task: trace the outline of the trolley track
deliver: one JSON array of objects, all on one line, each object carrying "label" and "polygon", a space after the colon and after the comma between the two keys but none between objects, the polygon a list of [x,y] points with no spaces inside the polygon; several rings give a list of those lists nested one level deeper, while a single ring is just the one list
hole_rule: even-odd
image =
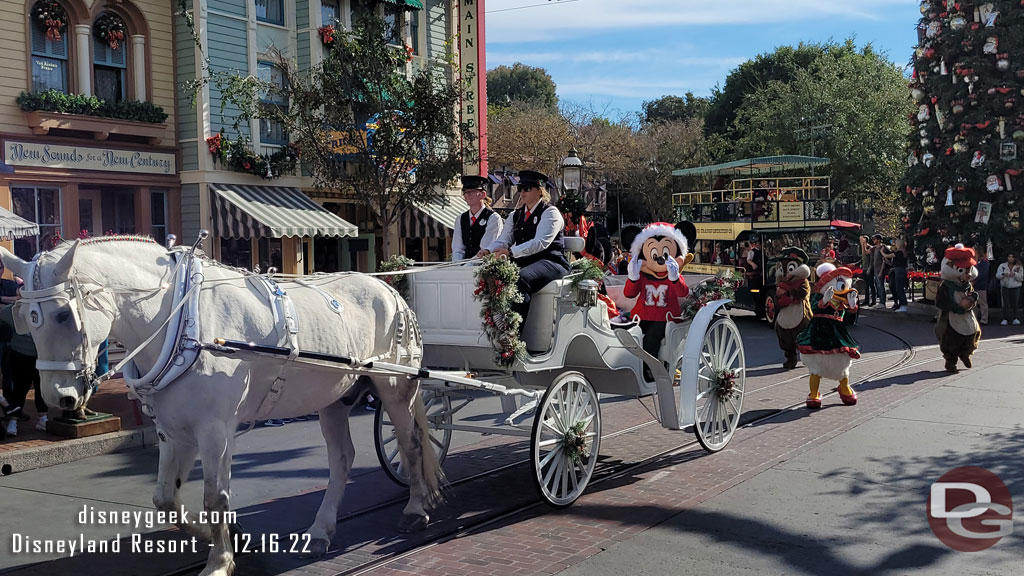
[{"label": "trolley track", "polygon": [[[411,543],[408,548],[377,555],[371,559],[337,572],[338,576],[356,576],[455,539],[469,535],[520,515],[535,513],[551,507],[532,494],[529,502],[520,502],[497,508],[466,519],[445,522],[446,526],[435,530],[421,542]],[[593,487],[629,476],[669,458],[675,463],[687,462],[705,456],[696,439],[678,443],[632,462],[599,466],[588,486],[588,492]],[[859,361],[861,363],[899,356],[896,362],[859,378],[852,384],[860,385],[900,370],[933,362],[934,358],[915,362],[917,352],[909,341],[889,330],[865,324],[861,326],[889,335],[903,346],[902,350],[879,354]],[[527,458],[452,481],[446,490],[450,493],[509,469],[530,465]],[[392,499],[338,516],[338,524],[353,522],[389,508],[404,505],[406,497]],[[739,429],[749,429],[795,409],[802,409],[804,405],[802,401],[740,423]],[[639,432],[658,423],[652,420],[622,429],[602,436],[602,446],[608,440]],[[198,572],[205,563],[205,559],[175,570],[162,573],[161,576],[189,576]],[[747,396],[788,383],[806,378],[805,374],[748,391]],[[372,546],[372,541],[344,547],[343,555],[353,554]],[[297,568],[312,563],[307,560],[291,563],[286,569]],[[826,398],[838,395],[837,391],[822,394]],[[678,458],[692,450],[693,454],[682,459]],[[261,574],[271,573],[254,567]],[[238,561],[245,562],[247,556],[241,556]],[[288,534],[302,533],[302,529]],[[339,535],[344,528],[339,526]]]}]

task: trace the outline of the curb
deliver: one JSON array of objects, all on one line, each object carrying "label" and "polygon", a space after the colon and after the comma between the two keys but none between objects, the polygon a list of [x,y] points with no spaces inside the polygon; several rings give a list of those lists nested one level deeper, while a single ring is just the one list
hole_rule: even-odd
[{"label": "curb", "polygon": [[73,462],[95,456],[127,451],[153,446],[157,444],[157,437],[154,425],[82,438],[59,441],[49,445],[32,447],[0,454],[0,475],[5,476],[16,473]]},{"label": "curb", "polygon": [[918,321],[929,322],[935,318],[936,314],[934,306],[930,305],[919,305],[917,306],[911,305],[906,312],[897,312],[887,309],[859,308],[859,312],[867,316],[874,317],[903,318]]}]

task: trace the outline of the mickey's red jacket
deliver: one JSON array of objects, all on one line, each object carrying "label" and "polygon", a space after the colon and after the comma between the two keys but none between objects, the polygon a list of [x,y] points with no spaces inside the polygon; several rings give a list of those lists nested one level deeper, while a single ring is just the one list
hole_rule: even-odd
[{"label": "mickey's red jacket", "polygon": [[627,280],[623,293],[628,298],[639,297],[629,317],[639,316],[640,320],[666,322],[666,312],[676,317],[681,315],[681,308],[678,299],[688,297],[689,289],[682,277],[673,282],[667,279],[658,279],[643,273],[638,281]]}]

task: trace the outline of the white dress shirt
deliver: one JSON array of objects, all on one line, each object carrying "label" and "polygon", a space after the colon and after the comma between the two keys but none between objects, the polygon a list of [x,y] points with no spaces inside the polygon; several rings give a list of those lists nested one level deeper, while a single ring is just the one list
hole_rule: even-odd
[{"label": "white dress shirt", "polygon": [[517,259],[535,254],[548,249],[557,236],[564,229],[564,220],[559,210],[551,205],[540,216],[533,212],[541,202],[539,200],[531,209],[527,209],[530,214],[530,218],[539,218],[534,238],[519,244],[512,245],[514,233],[514,222],[515,210],[509,215],[500,234],[497,239],[485,248],[492,252],[500,248],[508,249],[512,257]]},{"label": "white dress shirt", "polygon": [[[463,260],[475,257],[477,254],[465,254],[466,247],[462,239],[461,214],[453,230],[452,243],[452,262],[456,261]],[[502,230],[502,221],[500,217],[496,212],[492,212],[486,223],[486,229],[480,243],[480,247],[484,248],[491,244],[498,237]],[[486,206],[482,206],[475,214],[471,214],[471,226],[473,217],[478,219]]]}]

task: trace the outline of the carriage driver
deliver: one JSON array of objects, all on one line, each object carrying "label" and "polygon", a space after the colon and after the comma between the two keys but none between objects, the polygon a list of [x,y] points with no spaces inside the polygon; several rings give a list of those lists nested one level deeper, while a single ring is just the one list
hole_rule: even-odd
[{"label": "carriage driver", "polygon": [[509,215],[498,238],[479,252],[478,256],[491,254],[508,256],[520,267],[520,274],[517,286],[525,301],[515,307],[522,316],[525,322],[529,309],[531,294],[541,289],[549,283],[567,275],[569,266],[564,253],[563,235],[564,221],[558,209],[550,204],[550,197],[547,190],[548,177],[540,172],[524,170],[518,173],[520,181],[519,188],[522,205]]},{"label": "carriage driver", "polygon": [[500,234],[503,223],[501,217],[487,206],[486,184],[488,180],[480,176],[462,176],[463,197],[469,206],[469,210],[462,214],[453,232],[452,243],[452,262],[474,257],[480,251],[481,247],[489,246]]}]

